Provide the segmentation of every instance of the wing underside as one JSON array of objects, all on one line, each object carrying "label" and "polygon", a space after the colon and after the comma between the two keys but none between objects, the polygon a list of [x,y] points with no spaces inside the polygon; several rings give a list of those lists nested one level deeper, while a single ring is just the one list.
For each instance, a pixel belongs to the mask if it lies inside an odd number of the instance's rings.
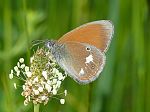
[{"label": "wing underside", "polygon": [[[67,55],[64,55],[63,60],[64,61],[59,62],[59,63],[63,69],[67,72],[70,77],[71,77],[76,81],[81,84],[85,84],[89,83],[93,81],[98,77],[102,70],[104,66],[105,62],[105,55],[100,50],[93,46],[83,43],[72,42],[69,42],[65,43],[65,50],[67,51]],[[88,52],[87,50],[87,46],[90,50]],[[69,57],[68,55],[69,53]]]},{"label": "wing underside", "polygon": [[63,43],[70,41],[85,43],[92,45],[101,50],[101,52],[106,52],[109,46],[114,30],[113,26],[111,22],[107,20],[103,20],[99,21],[96,21],[85,24],[69,32],[63,36],[57,41]]}]

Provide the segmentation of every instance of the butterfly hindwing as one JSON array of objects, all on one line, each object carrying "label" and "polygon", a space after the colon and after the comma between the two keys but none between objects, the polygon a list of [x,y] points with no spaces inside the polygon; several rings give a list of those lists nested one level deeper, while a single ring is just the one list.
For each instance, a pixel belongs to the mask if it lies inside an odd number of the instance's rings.
[{"label": "butterfly hindwing", "polygon": [[67,72],[70,77],[71,77],[76,81],[81,84],[85,84],[89,83],[93,81],[98,77],[102,70],[104,66],[105,62],[105,57],[104,53],[103,53],[98,49],[94,46],[92,46],[88,44],[84,43],[72,42],[67,42],[63,45],[65,46],[64,48],[66,53],[67,54],[62,56],[63,60],[59,62],[58,62],[63,69]]}]

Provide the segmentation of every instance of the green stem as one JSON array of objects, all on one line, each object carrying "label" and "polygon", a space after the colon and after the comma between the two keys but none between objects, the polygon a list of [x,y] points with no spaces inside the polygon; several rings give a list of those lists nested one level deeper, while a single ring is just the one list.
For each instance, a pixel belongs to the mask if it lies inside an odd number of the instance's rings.
[{"label": "green stem", "polygon": [[34,104],[34,112],[39,112],[39,110],[40,104]]}]

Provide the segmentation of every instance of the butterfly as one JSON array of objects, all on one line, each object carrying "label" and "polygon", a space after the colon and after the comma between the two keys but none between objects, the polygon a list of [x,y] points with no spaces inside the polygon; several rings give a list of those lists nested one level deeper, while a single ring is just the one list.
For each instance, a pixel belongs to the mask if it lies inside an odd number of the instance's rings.
[{"label": "butterfly", "polygon": [[113,35],[114,29],[114,27],[111,21],[107,20],[99,20],[101,21],[96,21],[85,24],[78,27],[62,36],[59,40],[55,41],[51,40],[49,40],[45,42],[45,46],[49,49],[56,60],[59,66],[67,72],[67,74],[77,82],[80,84],[87,84],[97,79],[97,78],[102,71],[104,67],[106,59],[105,53],[106,53],[110,44]]}]

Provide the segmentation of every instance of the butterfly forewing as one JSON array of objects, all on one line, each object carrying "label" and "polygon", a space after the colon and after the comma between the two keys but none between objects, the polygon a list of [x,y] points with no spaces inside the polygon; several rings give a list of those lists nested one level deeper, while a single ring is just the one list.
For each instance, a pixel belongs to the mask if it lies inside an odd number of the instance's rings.
[{"label": "butterfly forewing", "polygon": [[85,84],[89,83],[93,81],[98,77],[104,66],[105,62],[105,56],[100,50],[95,47],[85,43],[71,42],[67,42],[63,45],[65,45],[65,48],[67,55],[63,55],[63,61],[59,62],[62,67],[68,74],[70,76],[76,81],[81,84]]},{"label": "butterfly forewing", "polygon": [[58,41],[62,43],[67,43],[65,42],[71,41],[78,42],[87,43],[94,46],[99,49],[102,51],[100,52],[106,52],[106,50],[107,50],[110,43],[113,32],[113,26],[111,22],[107,20],[100,20],[102,21],[97,21],[85,24],[75,29],[61,37]]}]

